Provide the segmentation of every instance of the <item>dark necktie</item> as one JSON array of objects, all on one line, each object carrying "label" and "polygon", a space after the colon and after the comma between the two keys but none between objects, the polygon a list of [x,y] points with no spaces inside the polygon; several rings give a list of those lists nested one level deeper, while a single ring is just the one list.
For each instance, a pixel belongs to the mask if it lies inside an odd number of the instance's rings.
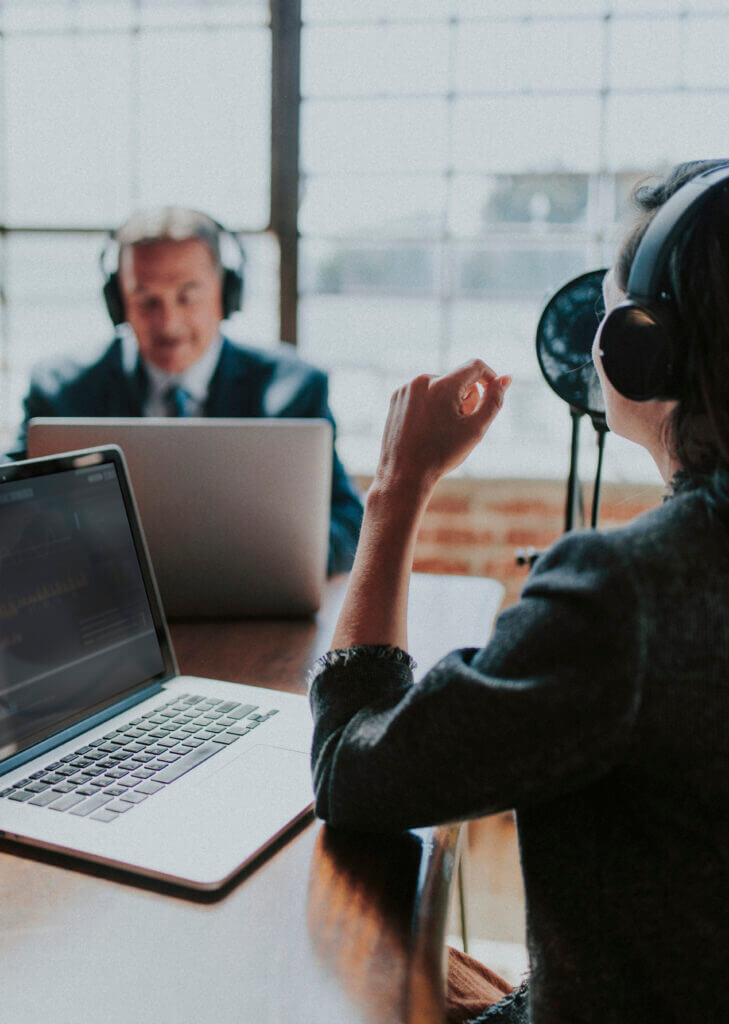
[{"label": "dark necktie", "polygon": [[164,393],[163,398],[167,416],[172,417],[189,417],[192,413],[191,405],[192,401],[190,394],[183,388],[179,385],[171,385]]}]

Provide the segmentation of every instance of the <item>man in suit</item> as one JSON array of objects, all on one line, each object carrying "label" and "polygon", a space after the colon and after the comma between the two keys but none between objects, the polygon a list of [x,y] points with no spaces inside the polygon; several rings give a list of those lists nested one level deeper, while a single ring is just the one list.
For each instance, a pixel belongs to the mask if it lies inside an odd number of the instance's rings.
[{"label": "man in suit", "polygon": [[[97,416],[324,417],[335,425],[327,400],[328,380],[324,373],[291,354],[272,353],[240,346],[221,335],[221,321],[241,306],[243,253],[235,238],[207,215],[180,208],[170,207],[135,215],[115,233],[119,266],[108,275],[103,291],[110,315],[117,328],[117,335],[96,360],[83,364],[67,359],[36,366],[24,404],[25,418],[10,458],[25,457],[27,420],[41,416]],[[351,568],[362,516],[361,499],[334,451],[328,570],[330,574]],[[238,247],[238,264],[234,269],[222,263],[220,242],[225,239]]]}]

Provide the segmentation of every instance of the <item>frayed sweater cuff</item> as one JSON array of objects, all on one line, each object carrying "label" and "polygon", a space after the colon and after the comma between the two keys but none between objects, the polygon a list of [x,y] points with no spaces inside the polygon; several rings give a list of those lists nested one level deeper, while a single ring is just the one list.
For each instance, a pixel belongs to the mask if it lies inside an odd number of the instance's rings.
[{"label": "frayed sweater cuff", "polygon": [[319,657],[306,676],[307,689],[310,693],[313,686],[322,677],[336,678],[344,674],[348,679],[368,676],[373,670],[378,675],[391,666],[396,669],[396,678],[402,683],[403,675],[412,677],[416,664],[412,657],[401,648],[383,644],[381,645],[358,645],[347,648],[334,649]]}]

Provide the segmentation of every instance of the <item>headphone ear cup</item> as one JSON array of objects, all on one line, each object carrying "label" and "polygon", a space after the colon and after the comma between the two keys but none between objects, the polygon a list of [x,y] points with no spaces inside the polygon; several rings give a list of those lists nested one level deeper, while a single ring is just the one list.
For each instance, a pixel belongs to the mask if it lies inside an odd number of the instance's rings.
[{"label": "headphone ear cup", "polygon": [[125,322],[125,315],[124,304],[120,288],[118,272],[115,271],[109,274],[103,286],[103,295],[108,313],[114,325],[117,326]]},{"label": "headphone ear cup", "polygon": [[615,307],[603,322],[599,340],[603,370],[613,387],[623,396],[634,401],[645,401],[653,399],[674,399],[679,397],[676,357],[678,332],[675,318],[667,304],[653,303],[638,303],[628,300]]},{"label": "headphone ear cup", "polygon": [[223,318],[227,319],[234,313],[240,310],[242,303],[244,282],[241,270],[229,268],[224,268],[222,286],[222,298]]}]

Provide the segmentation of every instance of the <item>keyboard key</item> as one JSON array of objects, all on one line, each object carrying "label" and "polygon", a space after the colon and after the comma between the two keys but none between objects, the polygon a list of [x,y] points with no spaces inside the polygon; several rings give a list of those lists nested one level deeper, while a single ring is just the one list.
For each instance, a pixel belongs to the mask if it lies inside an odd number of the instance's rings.
[{"label": "keyboard key", "polygon": [[246,722],[229,727],[225,732],[240,736],[246,735],[255,724]]},{"label": "keyboard key", "polygon": [[89,816],[93,819],[104,822],[112,822],[118,820],[119,815],[109,811],[107,807],[103,807]]},{"label": "keyboard key", "polygon": [[108,803],[113,798],[103,793],[98,793],[71,810],[70,813],[74,815],[83,816],[87,815]]},{"label": "keyboard key", "polygon": [[29,804],[33,804],[39,806],[45,806],[53,801],[58,799],[59,795],[58,793],[52,790],[46,790],[45,792],[38,794],[28,801]]},{"label": "keyboard key", "polygon": [[20,802],[24,802],[30,799],[34,796],[34,792],[21,789],[13,789],[13,791],[9,794],[8,799]]},{"label": "keyboard key", "polygon": [[174,763],[179,760],[182,755],[180,754],[167,753],[159,756],[158,760],[166,763],[170,764]]},{"label": "keyboard key", "polygon": [[52,787],[52,791],[58,795],[60,793],[64,793],[73,792],[75,788],[72,783],[66,782],[63,782],[56,784]]},{"label": "keyboard key", "polygon": [[232,708],[226,712],[226,717],[234,719],[240,719],[257,710],[257,706],[251,705],[240,705]]},{"label": "keyboard key", "polygon": [[131,779],[145,779],[150,777],[154,774],[153,771],[146,768],[141,768],[131,774]]},{"label": "keyboard key", "polygon": [[171,764],[165,769],[157,773],[154,780],[167,784],[175,780],[185,773],[221,751],[225,748],[219,744],[211,742],[205,744],[179,759],[175,764]]},{"label": "keyboard key", "polygon": [[116,812],[118,814],[124,813],[132,808],[133,804],[128,802],[124,802],[120,800],[114,800],[113,802],[106,805],[107,810]]},{"label": "keyboard key", "polygon": [[[110,796],[118,796],[125,792],[125,789],[119,786],[112,786],[103,791]],[[145,782],[141,784],[146,784]]]},{"label": "keyboard key", "polygon": [[58,811],[65,811],[84,801],[85,797],[74,792],[61,797],[54,803],[49,805],[50,809]]},{"label": "keyboard key", "polygon": [[229,733],[224,732],[214,737],[213,742],[228,745],[234,742],[240,738],[240,735]]},{"label": "keyboard key", "polygon": [[147,795],[139,792],[136,790],[131,790],[126,792],[119,797],[119,801],[124,801],[135,804],[140,803],[147,799]]},{"label": "keyboard key", "polygon": [[134,792],[152,795],[165,788],[163,784],[150,780],[141,783],[135,787]]},{"label": "keyboard key", "polygon": [[[25,788],[30,791],[34,793],[40,793],[44,791],[49,788],[49,783],[45,783],[40,781],[33,781],[28,784]],[[31,778],[35,778],[32,775]]]}]

